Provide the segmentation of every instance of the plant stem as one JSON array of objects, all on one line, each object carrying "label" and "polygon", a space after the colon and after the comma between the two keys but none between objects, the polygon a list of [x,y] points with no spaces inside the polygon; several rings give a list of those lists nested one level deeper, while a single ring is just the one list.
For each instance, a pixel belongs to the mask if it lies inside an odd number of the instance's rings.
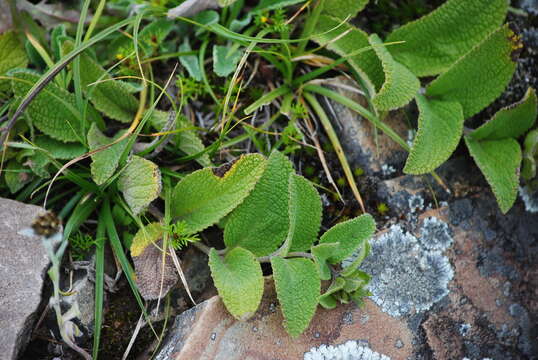
[{"label": "plant stem", "polygon": [[315,112],[323,126],[333,146],[341,164],[347,180],[355,197],[358,202],[362,212],[366,213],[365,206],[359,191],[352,172],[342,147],[331,123],[325,112],[315,97],[307,92],[304,92],[303,95],[310,104],[314,112]]},{"label": "plant stem", "polygon": [[371,122],[380,129],[388,136],[408,152],[411,150],[409,146],[394,130],[384,123],[376,116],[365,108],[356,102],[334,91],[318,85],[308,84],[302,88],[306,91],[317,93],[340,103],[348,107]]}]

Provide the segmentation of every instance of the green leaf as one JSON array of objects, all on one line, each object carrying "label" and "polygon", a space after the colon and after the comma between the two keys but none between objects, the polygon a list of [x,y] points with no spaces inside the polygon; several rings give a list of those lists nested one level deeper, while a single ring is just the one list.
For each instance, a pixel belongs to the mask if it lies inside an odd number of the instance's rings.
[{"label": "green leaf", "polygon": [[331,16],[341,20],[354,18],[358,12],[362,11],[367,4],[368,4],[369,0],[324,0],[323,14]]},{"label": "green leaf", "polygon": [[157,198],[161,190],[161,174],[158,166],[149,160],[137,156],[133,156],[120,175],[118,181],[118,188],[122,193],[127,203],[135,215],[139,214],[147,205]]},{"label": "green leaf", "polygon": [[[10,70],[16,68],[23,68],[27,66],[28,61],[24,46],[19,40],[16,33],[13,30],[0,34],[0,53],[2,56],[0,59],[0,76],[5,75]],[[9,82],[5,80],[0,80],[0,91],[7,91],[9,88]]]},{"label": "green leaf", "polygon": [[[133,119],[138,109],[138,101],[135,96],[131,94],[130,87],[123,82],[112,80],[112,77],[90,56],[86,53],[82,53],[80,56],[81,80],[83,90],[96,109],[113,119],[125,123],[130,123]],[[68,52],[72,50],[74,44],[70,41],[64,42],[64,52]]]},{"label": "green leaf", "polygon": [[160,223],[151,223],[142,228],[140,228],[134,237],[131,244],[130,249],[131,255],[134,257],[141,255],[146,247],[151,244],[156,242],[162,238],[164,231],[163,227]]},{"label": "green leaf", "polygon": [[61,24],[52,29],[50,37],[51,49],[55,59],[59,59],[61,58],[61,54],[62,40],[63,38],[67,37],[67,33],[65,24]]},{"label": "green leaf", "polygon": [[521,174],[522,178],[528,181],[533,179],[536,175],[536,166],[538,151],[538,129],[533,129],[535,130],[530,131],[525,138],[522,165]]},{"label": "green leaf", "polygon": [[188,226],[188,230],[192,233],[198,232],[216,223],[239,205],[252,190],[265,169],[266,161],[263,156],[256,154],[242,156],[231,165],[227,163],[220,168],[205,168],[191,173],[181,180],[175,187],[172,195],[171,214],[176,221],[185,221]]},{"label": "green leaf", "polygon": [[376,229],[374,220],[372,216],[368,214],[365,214],[353,219],[343,222],[337,224],[324,233],[320,239],[320,244],[331,243],[338,243],[339,247],[337,251],[328,258],[328,260],[332,265],[340,262],[350,256],[353,252],[373,235]]},{"label": "green leaf", "polygon": [[519,183],[519,168],[522,158],[521,148],[516,140],[510,138],[499,140],[491,140],[477,141],[466,135],[464,138],[470,153],[492,188],[502,213],[506,213],[511,207],[515,201],[517,196],[517,190]]},{"label": "green leaf", "polygon": [[316,266],[311,260],[303,258],[298,258],[286,259],[279,257],[272,257],[271,262],[277,295],[285,320],[284,324],[287,332],[294,337],[302,333],[308,326],[315,313],[319,300],[321,283]]},{"label": "green leaf", "polygon": [[[138,45],[142,56],[148,56],[153,53],[153,49],[163,43],[164,39],[166,38],[173,28],[173,22],[165,19],[160,19],[151,22],[140,31],[138,35]],[[110,46],[114,49],[113,51],[116,55],[125,56],[131,55],[134,51],[134,40],[130,37],[124,36],[116,39]]]},{"label": "green leaf", "polygon": [[[326,48],[341,56],[346,56],[362,48],[370,46],[368,39],[368,34],[357,28],[336,18],[325,15],[321,15],[317,24],[312,40],[322,45],[327,44]],[[382,65],[374,51],[366,51],[350,57],[347,62],[364,80],[370,94],[375,94],[377,90],[381,88],[384,82],[384,75]],[[343,32],[348,32],[346,35],[342,36]]]},{"label": "green leaf", "polygon": [[64,143],[49,137],[42,135],[35,138],[35,145],[47,151],[53,158],[63,160],[70,160],[82,155],[86,153],[87,150],[85,146],[79,143]]},{"label": "green leaf", "polygon": [[288,189],[290,176],[293,172],[292,164],[286,157],[277,151],[273,151],[269,157],[265,171],[251,193],[235,210],[227,221],[224,233],[224,241],[227,247],[234,247],[239,246],[251,251],[257,256],[265,256],[276,250],[285,239],[289,228],[289,217],[288,213],[289,201]]},{"label": "green leaf", "polygon": [[316,239],[321,225],[322,211],[322,205],[320,196],[310,181],[299,175],[293,174],[290,175],[289,190],[289,217],[290,221],[288,235],[291,240],[291,245],[289,251],[295,252],[308,250]]},{"label": "green leaf", "polygon": [[519,42],[519,37],[506,25],[494,32],[485,40],[474,48],[451,67],[428,85],[426,91],[427,96],[450,101],[458,101],[462,105],[465,119],[474,115],[487,106],[501,94],[511,79],[516,66],[515,55],[522,46]]},{"label": "green leaf", "polygon": [[[187,155],[195,155],[205,150],[205,147],[196,130],[192,129],[186,130],[181,130],[193,126],[184,116],[179,115],[176,120],[175,129],[181,131],[173,136],[172,142],[177,145],[180,150]],[[163,131],[170,115],[170,113],[158,110],[153,110],[148,121],[159,131]],[[211,165],[211,160],[206,152],[195,159],[199,164],[205,167]]]},{"label": "green leaf", "polygon": [[331,271],[328,265],[328,259],[333,258],[334,254],[338,253],[340,245],[337,241],[333,243],[325,243],[316,245],[311,248],[311,253],[313,256],[316,265],[317,265],[321,280],[329,280],[331,277]]},{"label": "green leaf", "polygon": [[517,103],[499,110],[492,119],[473,131],[470,135],[474,140],[496,140],[511,137],[516,138],[522,135],[534,125],[537,115],[537,97],[534,89],[529,88],[521,101]]},{"label": "green leaf", "polygon": [[[65,142],[75,142],[80,140],[81,132],[81,117],[76,107],[75,96],[51,82],[33,99],[26,109],[26,113],[33,125],[45,134],[55,139]],[[9,75],[13,77],[12,84],[13,91],[16,96],[24,97],[40,77],[38,74],[29,70],[21,70],[17,69],[9,72]]]},{"label": "green leaf", "polygon": [[337,277],[331,284],[327,290],[320,297],[319,301],[320,305],[326,309],[334,309],[337,305],[337,299],[336,294],[341,291],[342,291],[346,282],[343,277]]},{"label": "green leaf", "polygon": [[[202,74],[198,58],[196,55],[186,55],[178,57],[182,66],[186,69],[190,76],[197,81],[202,81]],[[178,50],[181,52],[188,52],[192,51],[188,38],[186,37],[183,43],[179,46]]]},{"label": "green leaf", "polygon": [[[98,185],[105,183],[115,172],[118,166],[120,158],[128,143],[128,139],[124,139],[118,143],[111,146],[92,155],[91,172],[94,182]],[[103,146],[111,143],[121,136],[123,132],[118,133],[114,138],[109,138],[102,134],[95,123],[92,123],[88,132],[87,139],[91,152]]]},{"label": "green leaf", "polygon": [[257,6],[252,10],[252,13],[256,13],[264,11],[268,11],[277,9],[281,9],[285,7],[293,5],[304,2],[306,0],[261,0]]},{"label": "green leaf", "polygon": [[416,100],[419,110],[418,131],[408,158],[403,171],[408,174],[424,174],[432,171],[448,159],[456,148],[462,135],[464,118],[462,107],[458,102],[437,100],[429,100],[425,97],[421,95],[417,95]]},{"label": "green leaf", "polygon": [[229,75],[235,71],[238,63],[242,55],[242,51],[234,46],[229,46],[213,45],[213,69],[216,74],[221,77],[225,77]]},{"label": "green leaf", "polygon": [[12,194],[16,193],[32,180],[32,176],[28,171],[29,169],[23,166],[14,160],[11,160],[8,164],[4,170],[4,178],[7,186]]},{"label": "green leaf", "polygon": [[378,46],[383,44],[382,40],[376,34],[372,34],[369,38],[370,44],[374,46],[374,50],[378,56],[382,63],[383,69],[385,76],[385,81],[382,87],[373,98],[373,102],[377,109],[384,111],[391,110],[404,106],[412,100],[417,93],[420,87],[420,83],[417,77],[403,65],[394,60],[388,50],[383,46]]},{"label": "green leaf", "polygon": [[223,259],[218,255],[216,250],[212,248],[209,254],[209,265],[214,283],[223,302],[230,313],[236,318],[240,320],[245,320],[252,316],[256,311],[261,301],[263,293],[264,283],[263,276],[260,264],[252,253],[245,249],[237,247],[229,251]]},{"label": "green leaf", "polygon": [[[415,21],[409,23],[393,31],[387,38],[386,42],[405,41],[405,43],[396,45],[389,48],[396,60],[405,65],[417,76],[426,76],[439,74],[449,69],[451,65],[502,24],[506,15],[508,2],[504,0],[450,0],[431,13]],[[477,65],[482,66],[482,62]]]}]

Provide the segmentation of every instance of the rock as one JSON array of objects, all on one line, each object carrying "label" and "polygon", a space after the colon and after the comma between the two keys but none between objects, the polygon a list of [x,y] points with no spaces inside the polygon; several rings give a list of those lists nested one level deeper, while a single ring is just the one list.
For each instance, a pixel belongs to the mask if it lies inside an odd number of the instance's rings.
[{"label": "rock", "polygon": [[41,207],[23,204],[12,200],[0,199],[0,256],[0,353],[4,359],[16,359],[28,343],[41,301],[41,293],[49,261],[40,237],[36,235],[32,236],[19,233],[24,230],[28,230],[38,214],[46,212]]},{"label": "rock", "polygon": [[[378,129],[375,137],[376,129],[370,122],[347,107],[331,100],[324,99],[322,103],[333,122],[333,126],[338,136],[347,158],[352,166],[362,168],[367,175],[379,174],[385,177],[402,170],[407,154],[400,146]],[[388,113],[384,121],[388,125],[405,140],[408,135],[408,131],[405,112],[401,110]],[[367,108],[366,99],[358,93],[349,91],[340,87],[335,87],[332,89]],[[357,87],[354,83],[343,77],[337,77],[331,82],[350,87]]]},{"label": "rock", "polygon": [[0,34],[1,34],[6,31],[12,27],[12,20],[10,7],[8,1],[9,0],[0,0]]},{"label": "rock", "polygon": [[[326,354],[348,352],[357,356],[351,359],[371,359],[361,354],[374,355],[378,353],[393,359],[405,359],[412,354],[412,334],[405,322],[384,313],[370,300],[366,300],[364,307],[360,309],[351,304],[340,306],[333,310],[327,310],[319,308],[309,328],[297,338],[291,338],[285,331],[282,325],[283,319],[277,302],[272,280],[266,281],[264,295],[260,307],[254,316],[246,322],[239,322],[227,312],[219,297],[214,297],[185,312],[177,317],[156,358],[158,360],[172,359],[176,360],[207,359],[246,360],[279,359],[283,360],[308,358],[319,359],[314,354]],[[334,359],[327,356],[321,359]]]},{"label": "rock", "polygon": [[[76,270],[73,280],[73,283],[69,292],[70,295],[61,297],[61,306],[64,314],[76,304],[79,310],[79,314],[76,318],[75,321],[82,333],[81,338],[77,338],[77,342],[82,343],[87,340],[92,336],[94,330],[95,290],[95,284],[86,270]],[[57,325],[54,312],[49,312],[51,324],[50,328],[57,328]],[[69,283],[64,280],[65,285],[64,289],[69,288]]]}]

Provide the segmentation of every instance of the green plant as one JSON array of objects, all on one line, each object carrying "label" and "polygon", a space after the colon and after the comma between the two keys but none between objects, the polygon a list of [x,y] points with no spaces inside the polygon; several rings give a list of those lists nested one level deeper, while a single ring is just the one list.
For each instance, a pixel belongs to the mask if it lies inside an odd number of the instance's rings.
[{"label": "green plant", "polygon": [[[315,41],[347,59],[366,95],[369,105],[369,110],[330,90],[314,85],[306,85],[302,89],[324,95],[351,108],[373,123],[410,153],[404,169],[407,174],[424,174],[432,171],[448,159],[464,136],[467,147],[491,186],[502,211],[507,212],[516,199],[521,150],[515,138],[524,134],[534,123],[536,116],[536,95],[531,88],[521,103],[500,111],[493,119],[481,128],[497,127],[510,130],[492,135],[485,130],[464,128],[464,122],[494,101],[502,92],[510,80],[515,69],[517,56],[522,46],[519,37],[506,25],[501,25],[507,12],[507,2],[503,0],[490,1],[480,0],[450,0],[430,14],[397,29],[387,36],[386,42],[393,45],[384,47],[380,38],[376,34],[369,35],[344,21],[342,14],[355,14],[363,7],[349,4],[318,1],[323,9],[316,24],[317,34],[312,36]],[[407,105],[414,98],[419,108],[418,131],[411,148],[380,120],[386,112]],[[438,76],[421,91],[418,77]],[[368,46],[373,46],[374,52],[352,53]],[[500,157],[506,160],[501,163],[495,160]]]},{"label": "green plant", "polygon": [[90,253],[91,249],[95,246],[96,242],[90,234],[85,234],[79,231],[70,237],[69,242],[71,249],[71,255],[75,261],[80,261],[84,259]]},{"label": "green plant", "polygon": [[[322,209],[320,197],[310,182],[294,172],[291,164],[284,155],[275,151],[266,159],[258,155],[244,155],[233,163],[216,168],[205,168],[187,175],[174,187],[170,202],[170,217],[190,236],[215,224],[223,224],[225,249],[218,250],[194,243],[209,255],[209,263],[215,284],[225,305],[232,315],[241,320],[251,317],[258,307],[263,293],[264,283],[260,262],[271,263],[277,293],[285,320],[286,330],[295,337],[305,330],[314,314],[318,303],[329,308],[335,307],[337,299],[344,303],[350,300],[360,303],[366,294],[365,288],[369,277],[356,269],[368,252],[368,241],[376,227],[371,216],[365,215],[338,224],[324,233],[318,240]],[[133,257],[141,256],[163,236],[166,228],[158,224],[150,224],[139,231],[130,249]],[[359,259],[351,266],[340,271],[334,267],[357,250],[361,249]],[[321,280],[332,280],[332,285],[327,293],[320,295]]]}]

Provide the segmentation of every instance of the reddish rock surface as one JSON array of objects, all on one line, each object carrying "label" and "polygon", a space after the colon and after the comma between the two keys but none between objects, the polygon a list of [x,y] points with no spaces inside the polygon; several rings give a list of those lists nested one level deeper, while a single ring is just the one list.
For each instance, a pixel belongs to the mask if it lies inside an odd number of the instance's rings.
[{"label": "reddish rock surface", "polygon": [[318,310],[309,328],[300,336],[294,339],[288,336],[282,325],[283,320],[271,281],[267,280],[261,306],[255,316],[245,322],[239,322],[228,313],[217,296],[208,300],[178,317],[168,338],[156,359],[173,359],[177,360],[206,359],[248,360],[302,359],[304,353],[323,344],[341,344],[351,339],[364,341],[373,350],[396,359],[405,359],[412,354],[412,334],[405,322],[385,314],[372,302],[367,300],[362,310],[353,305],[341,306],[334,310]]}]

